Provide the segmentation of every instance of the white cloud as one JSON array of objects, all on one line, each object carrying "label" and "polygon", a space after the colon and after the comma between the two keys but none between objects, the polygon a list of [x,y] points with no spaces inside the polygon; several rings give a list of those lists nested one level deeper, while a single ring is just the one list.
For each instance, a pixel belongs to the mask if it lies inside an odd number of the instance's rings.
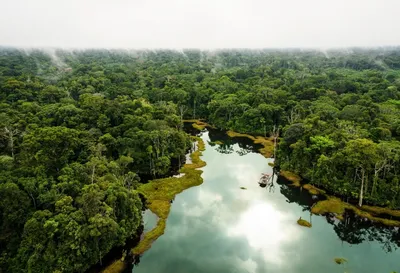
[{"label": "white cloud", "polygon": [[400,18],[397,14],[400,9],[400,1],[396,0],[279,0],[129,0],[71,0],[67,1],[55,0],[1,0],[0,27],[0,45],[6,45],[28,47],[101,47],[124,48],[245,48],[286,47],[317,47],[362,46],[400,45]]}]

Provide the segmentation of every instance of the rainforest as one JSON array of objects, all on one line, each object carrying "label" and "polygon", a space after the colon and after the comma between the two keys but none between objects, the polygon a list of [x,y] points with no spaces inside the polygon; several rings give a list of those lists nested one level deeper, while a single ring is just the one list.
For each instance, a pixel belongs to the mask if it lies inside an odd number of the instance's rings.
[{"label": "rainforest", "polygon": [[[293,49],[289,50],[70,50],[17,49],[0,47],[0,272],[85,272],[95,265],[102,265],[104,257],[114,249],[123,246],[130,240],[140,240],[131,253],[142,255],[164,231],[173,199],[189,187],[198,186],[213,172],[210,165],[229,169],[225,161],[212,160],[211,153],[201,158],[203,150],[218,148],[220,154],[229,154],[236,149],[242,156],[252,151],[259,154],[252,159],[262,172],[266,157],[272,167],[270,171],[291,182],[295,190],[308,191],[311,199],[320,201],[310,207],[310,213],[318,215],[334,215],[340,223],[348,211],[383,226],[398,229],[400,221],[400,48],[392,47],[371,49],[359,48],[326,51]],[[155,229],[142,236],[144,223],[142,211],[149,209],[159,218]],[[246,145],[230,146],[225,144],[237,138],[246,139]],[[248,186],[238,185],[238,196],[246,191]],[[286,202],[276,198],[276,203],[284,207]],[[150,269],[141,272],[158,272]],[[226,131],[231,138],[226,140]],[[187,268],[187,272],[197,272]]]}]

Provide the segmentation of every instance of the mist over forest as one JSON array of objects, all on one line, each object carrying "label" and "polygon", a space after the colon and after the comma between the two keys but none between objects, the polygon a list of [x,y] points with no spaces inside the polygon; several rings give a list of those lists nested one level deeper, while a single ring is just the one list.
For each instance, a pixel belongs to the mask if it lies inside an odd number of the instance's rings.
[{"label": "mist over forest", "polygon": [[[0,55],[0,272],[84,272],[92,265],[101,263],[103,257],[115,247],[124,245],[127,240],[140,236],[143,224],[141,211],[146,203],[148,185],[177,173],[184,166],[185,156],[192,146],[193,138],[183,129],[184,120],[201,120],[222,131],[233,131],[269,139],[279,133],[279,143],[276,153],[275,169],[294,173],[313,186],[354,206],[375,205],[390,209],[400,209],[400,47],[356,48],[322,50],[294,48],[290,49],[148,50],[25,48],[1,47]],[[169,196],[156,186],[153,194]]]}]

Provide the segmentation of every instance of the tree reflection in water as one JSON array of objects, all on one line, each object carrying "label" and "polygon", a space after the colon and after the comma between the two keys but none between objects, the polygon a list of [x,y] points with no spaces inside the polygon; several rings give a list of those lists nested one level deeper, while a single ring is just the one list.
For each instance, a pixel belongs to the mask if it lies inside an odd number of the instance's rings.
[{"label": "tree reflection in water", "polygon": [[[400,233],[398,227],[389,227],[378,224],[358,216],[350,211],[346,211],[343,221],[338,220],[332,215],[325,215],[326,221],[333,226],[335,232],[339,239],[352,245],[361,243],[367,241],[375,241],[380,243],[385,252],[391,252],[400,247]],[[292,187],[283,177],[279,176],[271,181],[275,182],[260,186],[273,193],[277,187],[285,197],[288,203],[295,203],[302,207],[302,211],[310,211],[310,217],[309,222],[312,223],[312,217],[311,208],[317,201],[323,199],[318,196],[313,196],[300,188]],[[233,146],[237,143],[240,148],[236,153],[240,155],[244,155],[254,152],[256,153],[261,146],[253,143],[252,141],[246,138],[230,138],[225,132],[217,130],[210,130],[209,135],[211,142],[222,141],[223,145],[218,145],[216,150],[221,153],[226,154],[235,153]],[[277,176],[274,171],[273,176]]]},{"label": "tree reflection in water", "polygon": [[[280,191],[274,194],[281,193],[285,198],[287,203],[294,203],[301,207],[301,210],[307,212],[310,218],[308,220],[311,224],[314,217],[314,222],[318,223],[316,219],[325,220],[331,225],[337,236],[344,244],[356,245],[367,242],[377,241],[385,252],[392,252],[399,248],[400,244],[400,237],[399,228],[395,227],[388,227],[376,224],[367,219],[362,218],[355,215],[350,211],[346,211],[343,221],[339,221],[334,215],[316,216],[311,213],[311,207],[322,197],[310,195],[308,191],[296,187],[290,186],[290,183],[276,173],[273,173],[272,183],[268,183],[260,186],[264,189],[270,192]],[[257,153],[261,146],[253,144],[251,140],[244,138],[229,138],[224,131],[210,130],[208,135],[211,140],[207,143],[220,153],[225,154],[230,154],[235,153],[241,156],[251,153]],[[256,206],[243,216],[243,220],[237,229],[235,234],[251,236],[252,242],[259,248],[258,242],[261,239],[255,237],[259,232],[253,229],[264,227],[264,225],[260,225],[261,227],[251,225],[251,221],[247,217],[256,218],[264,214],[264,220],[280,218],[273,214],[275,210],[270,209],[271,215],[267,217],[268,207]],[[137,266],[140,261],[140,257],[135,257],[131,264]],[[163,272],[175,272],[175,265],[168,264],[168,267],[174,266]],[[279,221],[274,221],[273,223],[269,222],[265,226],[271,228]],[[278,234],[285,234],[285,232],[275,232]],[[249,230],[255,232],[246,232]],[[191,267],[187,265],[186,269]],[[309,232],[313,232],[312,228]],[[245,195],[245,192],[240,193]],[[281,230],[275,227],[276,230]],[[133,268],[129,267],[130,271]]]},{"label": "tree reflection in water", "polygon": [[[209,144],[212,146],[219,146],[215,149],[220,153],[225,154],[230,154],[234,152],[241,156],[245,155],[249,153],[257,153],[259,149],[263,147],[258,144],[254,144],[251,140],[245,137],[238,137],[232,138],[227,135],[225,131],[215,130],[210,129],[209,132],[209,136],[210,140]],[[240,149],[235,151],[233,147],[236,143]],[[224,144],[214,144],[218,141],[222,142]]]},{"label": "tree reflection in water", "polygon": [[[375,223],[368,219],[355,215],[352,211],[346,210],[343,221],[338,220],[333,214],[325,215],[326,221],[333,226],[333,228],[338,237],[342,241],[353,245],[362,243],[366,241],[374,241],[379,242],[382,248],[386,252],[390,252],[394,251],[400,247],[400,233],[398,227],[390,227],[377,223]],[[287,198],[287,202],[292,203],[296,203],[303,208],[303,211],[310,211],[310,223],[311,221],[311,208],[317,201],[313,196],[306,191],[300,189],[302,188],[293,187],[282,177],[278,177],[277,183],[279,184],[281,193]]]}]

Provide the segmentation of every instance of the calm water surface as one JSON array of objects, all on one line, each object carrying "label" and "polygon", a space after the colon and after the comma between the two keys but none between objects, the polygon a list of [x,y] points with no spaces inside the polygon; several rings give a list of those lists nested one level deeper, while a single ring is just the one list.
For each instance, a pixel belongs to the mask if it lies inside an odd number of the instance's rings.
[{"label": "calm water surface", "polygon": [[[140,259],[139,263],[132,269],[134,273],[252,273],[309,273],[318,272],[389,273],[393,271],[400,271],[399,234],[398,228],[385,228],[374,225],[367,220],[348,215],[346,221],[340,222],[331,217],[310,215],[309,211],[313,202],[308,193],[288,186],[282,181],[274,179],[274,188],[261,188],[257,183],[262,172],[273,172],[267,163],[272,161],[255,152],[250,142],[232,139],[206,132],[201,136],[207,143],[203,158],[208,164],[203,169],[204,184],[185,191],[177,196],[173,203],[165,232]],[[299,217],[312,222],[313,227],[309,229],[296,224]],[[144,222],[154,226],[155,220],[150,213],[146,213]],[[334,261],[334,257],[344,257],[349,261],[343,265],[337,265]],[[213,141],[220,139],[229,144],[221,145],[209,144],[210,136]],[[246,186],[247,190],[239,189]]]}]

